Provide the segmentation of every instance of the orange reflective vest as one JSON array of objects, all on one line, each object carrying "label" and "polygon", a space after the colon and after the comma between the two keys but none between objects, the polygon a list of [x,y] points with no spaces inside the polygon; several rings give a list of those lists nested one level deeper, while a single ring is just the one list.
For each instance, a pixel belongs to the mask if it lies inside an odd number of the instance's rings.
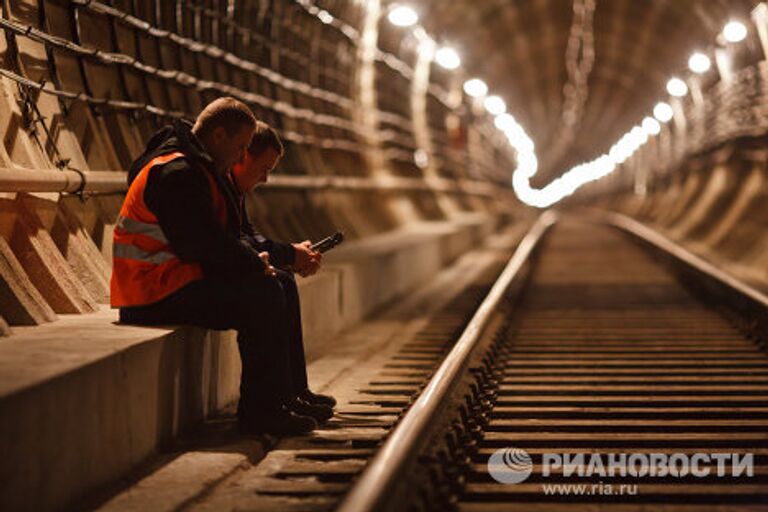
[{"label": "orange reflective vest", "polygon": [[[188,284],[203,277],[203,271],[199,264],[181,259],[174,253],[156,217],[147,207],[144,201],[144,194],[148,176],[154,166],[162,165],[185,155],[180,152],[175,152],[155,157],[143,167],[129,188],[118,218],[113,237],[113,267],[111,281],[111,307],[141,306],[155,303]],[[222,227],[226,227],[227,217],[226,202],[213,176],[206,171],[213,198],[214,211]]]}]

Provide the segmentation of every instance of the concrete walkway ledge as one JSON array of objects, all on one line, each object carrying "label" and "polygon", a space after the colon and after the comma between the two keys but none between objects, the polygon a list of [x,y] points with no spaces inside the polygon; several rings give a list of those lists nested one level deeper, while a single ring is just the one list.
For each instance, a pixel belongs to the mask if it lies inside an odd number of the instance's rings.
[{"label": "concrete walkway ledge", "polygon": [[[149,328],[116,324],[117,312],[106,309],[87,315],[62,315],[59,321],[41,326],[14,328],[14,336],[0,339],[0,470],[0,510],[59,510],[91,491],[122,476],[173,441],[179,433],[237,400],[240,366],[234,333],[209,331],[191,327]],[[472,214],[451,221],[422,223],[359,241],[351,241],[327,254],[323,271],[309,279],[299,279],[308,359],[317,358],[340,331],[355,324],[380,307],[426,282],[463,253],[478,245],[496,226],[495,218]]]}]

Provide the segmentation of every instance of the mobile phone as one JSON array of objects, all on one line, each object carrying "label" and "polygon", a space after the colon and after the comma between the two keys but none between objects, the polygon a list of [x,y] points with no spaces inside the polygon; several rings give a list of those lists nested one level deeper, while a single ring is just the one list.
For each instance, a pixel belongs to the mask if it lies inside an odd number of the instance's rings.
[{"label": "mobile phone", "polygon": [[340,244],[344,241],[344,235],[342,231],[337,231],[337,232],[311,245],[310,248],[314,251],[323,253],[335,247]]}]

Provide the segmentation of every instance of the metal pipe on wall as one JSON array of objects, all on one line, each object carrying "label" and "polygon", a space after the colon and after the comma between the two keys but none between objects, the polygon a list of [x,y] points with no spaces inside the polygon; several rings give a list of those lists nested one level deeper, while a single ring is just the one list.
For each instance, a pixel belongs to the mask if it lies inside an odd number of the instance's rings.
[{"label": "metal pipe on wall", "polygon": [[101,172],[85,172],[70,170],[39,170],[0,168],[0,192],[53,192],[66,193],[89,192],[94,193],[117,192],[127,189],[126,174],[122,172],[105,171]]},{"label": "metal pipe on wall", "polygon": [[[339,176],[315,176],[285,175],[271,177],[265,188],[272,189],[313,190],[353,190],[409,192],[428,191],[443,193],[457,193],[490,197],[505,189],[488,183],[468,180],[451,180],[436,178],[407,178],[391,176],[375,178],[343,177]],[[127,191],[126,173],[121,171],[91,171],[85,172],[70,170],[35,170],[19,168],[0,168],[0,192],[113,193]]]}]

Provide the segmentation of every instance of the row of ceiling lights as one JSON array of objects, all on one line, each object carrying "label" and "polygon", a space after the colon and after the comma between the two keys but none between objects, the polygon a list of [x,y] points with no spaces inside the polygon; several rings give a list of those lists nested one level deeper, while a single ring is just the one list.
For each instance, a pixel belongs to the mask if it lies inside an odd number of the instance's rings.
[{"label": "row of ceiling lights", "polygon": [[[418,15],[411,7],[394,4],[388,11],[388,20],[394,25],[400,27],[409,27],[418,24]],[[461,59],[457,52],[452,48],[447,46],[443,46],[435,51],[434,56],[436,62],[442,67],[449,70],[457,69],[461,64]]]},{"label": "row of ceiling lights", "polygon": [[[483,104],[488,113],[495,117],[495,126],[507,135],[510,143],[518,154],[518,164],[520,165],[522,152],[525,151],[527,156],[521,159],[533,164],[534,172],[537,166],[533,143],[524,130],[511,115],[506,113],[507,107],[505,102],[499,95],[488,95],[489,90],[487,84],[479,78],[473,78],[466,81],[463,85],[463,90],[470,96],[478,99],[482,98]],[[393,24],[400,27],[409,27],[418,24],[418,15],[411,7],[396,4],[390,7],[388,14],[388,20]],[[442,67],[449,70],[457,69],[461,64],[460,56],[452,47],[444,46],[434,51],[434,59]]]},{"label": "row of ceiling lights", "polygon": [[[463,83],[463,90],[469,96],[483,100],[483,105],[489,114],[494,115],[494,125],[504,133],[517,154],[518,166],[513,175],[513,188],[520,199],[531,206],[548,207],[571,194],[582,185],[610,174],[647,142],[648,138],[661,133],[661,123],[668,123],[673,117],[673,109],[669,103],[662,101],[653,107],[653,116],[645,117],[640,125],[634,127],[613,145],[608,153],[592,161],[576,166],[541,189],[533,189],[529,183],[539,167],[533,142],[519,123],[506,110],[506,104],[500,96],[488,95],[489,89],[486,83],[478,78],[472,78]],[[393,4],[388,13],[388,20],[396,26],[408,27],[418,24],[418,15],[411,7]],[[724,26],[721,37],[730,44],[743,41],[748,35],[748,28],[740,21],[730,21]],[[442,47],[434,53],[436,63],[452,71],[461,65],[460,57],[455,50],[449,47]],[[688,64],[691,71],[698,74],[706,73],[711,67],[711,59],[703,52],[695,52],[689,59]],[[677,77],[672,77],[666,85],[667,92],[673,97],[684,97],[689,92],[686,82]]]},{"label": "row of ceiling lights", "polygon": [[[669,103],[662,101],[655,105],[652,115],[644,118],[640,125],[634,127],[610,148],[609,152],[592,161],[576,166],[540,190],[534,190],[524,184],[518,193],[523,192],[522,201],[535,206],[546,207],[573,193],[579,187],[609,174],[630,157],[653,136],[661,133],[661,123],[667,123],[673,118],[674,112],[672,107]],[[721,35],[727,43],[737,43],[744,40],[748,33],[747,27],[739,21],[731,21],[725,25]],[[693,73],[702,74],[709,70],[712,62],[704,53],[696,52],[689,59],[689,68]],[[670,96],[683,97],[688,94],[688,88],[685,82],[677,76],[668,81],[666,88]]]},{"label": "row of ceiling lights", "polygon": [[[748,31],[747,27],[743,23],[736,21],[730,21],[724,28],[721,34],[724,40],[730,43],[737,43],[742,41],[747,37]],[[694,52],[688,60],[689,69],[696,74],[703,74],[710,70],[711,66],[711,59],[705,54],[701,52]],[[671,95],[677,97],[684,97],[688,92],[688,88],[685,82],[679,78],[675,77],[668,81],[667,86],[667,92]]]},{"label": "row of ceiling lights", "polygon": [[[483,98],[483,104],[486,110],[492,115],[497,116],[505,114],[507,109],[505,101],[499,95],[488,95],[489,90],[487,84],[479,78],[473,78],[466,81],[463,85],[463,90],[470,96],[476,98]],[[389,8],[387,18],[392,24],[399,27],[411,27],[418,23],[418,15],[411,7],[395,4]],[[442,67],[449,70],[457,69],[461,64],[460,55],[452,48],[444,45],[434,52],[435,61]]]}]

